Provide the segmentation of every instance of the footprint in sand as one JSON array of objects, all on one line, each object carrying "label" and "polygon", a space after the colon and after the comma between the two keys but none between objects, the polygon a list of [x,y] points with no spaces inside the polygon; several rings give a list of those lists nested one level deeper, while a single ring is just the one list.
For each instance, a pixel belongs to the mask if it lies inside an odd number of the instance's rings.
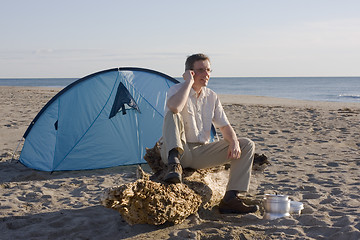
[{"label": "footprint in sand", "polygon": [[298,220],[302,225],[307,226],[320,226],[325,227],[329,225],[324,221],[315,217],[316,216],[310,215],[301,215],[298,219]]},{"label": "footprint in sand", "polygon": [[[317,190],[316,187],[312,186],[301,186],[301,190],[305,191],[312,192]],[[312,174],[308,174],[309,177],[311,177],[309,175],[314,175]]]},{"label": "footprint in sand", "polygon": [[335,199],[329,196],[328,197],[320,202],[320,204],[328,204],[332,203],[336,201]]},{"label": "footprint in sand", "polygon": [[315,168],[327,168],[327,166],[323,164],[317,164],[316,163]]},{"label": "footprint in sand", "polygon": [[324,173],[329,174],[334,173],[339,171],[333,170],[318,170],[319,173]]},{"label": "footprint in sand", "polygon": [[173,237],[183,239],[196,239],[198,238],[197,233],[197,232],[190,231],[189,229],[182,229],[184,230],[175,231],[170,235],[173,235]]},{"label": "footprint in sand", "polygon": [[328,161],[327,166],[332,167],[337,167],[340,165],[338,163],[334,162],[329,162]]},{"label": "footprint in sand", "polygon": [[269,134],[273,135],[274,134],[278,134],[280,132],[277,130],[273,130],[269,131]]},{"label": "footprint in sand", "polygon": [[354,223],[354,219],[349,216],[343,216],[337,219],[335,219],[335,224],[334,222],[333,226],[340,227],[345,227],[353,224]]},{"label": "footprint in sand", "polygon": [[339,188],[333,188],[331,192],[332,195],[342,195],[343,193],[343,191]]},{"label": "footprint in sand", "polygon": [[37,201],[41,198],[41,194],[36,192],[31,192],[29,193],[24,196],[20,196],[17,198],[21,201],[30,202],[39,202]]},{"label": "footprint in sand", "polygon": [[347,214],[342,211],[336,211],[332,209],[333,210],[329,210],[328,212],[330,217],[331,215],[331,217],[338,216],[343,216]]}]

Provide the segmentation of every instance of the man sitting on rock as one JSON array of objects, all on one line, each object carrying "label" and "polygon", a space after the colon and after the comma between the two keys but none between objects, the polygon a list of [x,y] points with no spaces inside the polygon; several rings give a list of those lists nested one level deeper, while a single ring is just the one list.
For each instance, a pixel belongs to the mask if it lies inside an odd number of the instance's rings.
[{"label": "man sitting on rock", "polygon": [[[226,163],[231,162],[230,174],[226,192],[219,206],[220,213],[239,213],[241,214],[255,212],[259,209],[257,205],[246,205],[242,200],[240,195],[248,191],[255,148],[255,144],[250,139],[237,137],[227,118],[219,99],[215,92],[206,87],[210,77],[211,69],[209,57],[203,54],[195,54],[188,57],[185,64],[185,71],[183,75],[184,82],[175,85],[170,88],[167,95],[166,114],[164,119],[163,132],[163,144],[160,146],[162,159],[168,166],[168,171],[164,178],[167,183],[182,183],[182,168],[202,169],[221,165]],[[210,143],[212,123],[219,128],[224,139]]]}]

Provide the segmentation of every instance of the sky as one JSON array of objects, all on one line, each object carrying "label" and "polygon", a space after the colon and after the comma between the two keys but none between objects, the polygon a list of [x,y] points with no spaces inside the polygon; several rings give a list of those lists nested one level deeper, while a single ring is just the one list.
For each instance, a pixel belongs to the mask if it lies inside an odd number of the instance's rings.
[{"label": "sky", "polygon": [[153,69],[175,77],[180,77],[184,70],[184,63],[187,56],[201,52],[210,56],[214,77],[281,77],[312,76],[360,76],[360,0],[354,0],[193,0],[97,0],[0,0],[0,78],[66,78],[80,78],[95,72],[111,68],[131,66]]}]

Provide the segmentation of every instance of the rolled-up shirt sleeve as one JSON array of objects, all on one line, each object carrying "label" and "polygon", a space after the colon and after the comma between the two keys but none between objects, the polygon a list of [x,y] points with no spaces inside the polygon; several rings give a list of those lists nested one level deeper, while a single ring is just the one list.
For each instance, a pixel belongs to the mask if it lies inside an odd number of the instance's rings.
[{"label": "rolled-up shirt sleeve", "polygon": [[231,124],[230,123],[228,120],[224,110],[220,101],[219,98],[216,98],[215,105],[213,120],[214,125],[218,128],[223,127]]}]

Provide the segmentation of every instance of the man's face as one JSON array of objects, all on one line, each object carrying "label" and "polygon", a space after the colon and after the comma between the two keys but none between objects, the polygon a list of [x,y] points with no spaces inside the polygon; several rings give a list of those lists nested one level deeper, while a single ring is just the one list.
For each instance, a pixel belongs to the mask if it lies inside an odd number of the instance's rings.
[{"label": "man's face", "polygon": [[194,62],[192,71],[193,70],[195,72],[194,79],[194,85],[197,87],[202,87],[207,86],[210,75],[211,69],[210,62],[207,60],[200,60],[195,62]]}]

